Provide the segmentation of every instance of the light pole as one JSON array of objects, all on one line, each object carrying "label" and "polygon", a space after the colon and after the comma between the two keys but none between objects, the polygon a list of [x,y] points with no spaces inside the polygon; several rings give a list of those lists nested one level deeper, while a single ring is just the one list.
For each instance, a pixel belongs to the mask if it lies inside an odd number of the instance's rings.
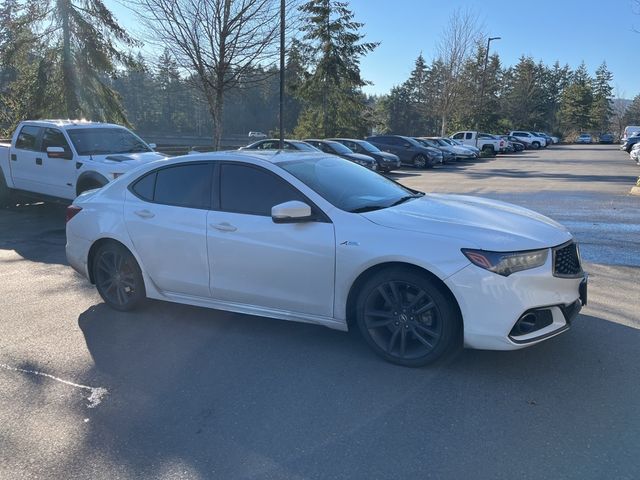
[{"label": "light pole", "polygon": [[487,41],[487,45],[484,62],[483,70],[481,82],[481,86],[479,102],[479,110],[478,114],[476,118],[476,131],[478,131],[479,125],[479,118],[481,113],[484,106],[484,95],[486,72],[489,54],[490,44],[493,40],[500,40],[502,37],[489,37]]},{"label": "light pole", "polygon": [[279,149],[284,150],[284,111],[285,79],[285,0],[281,0],[280,11],[280,88],[279,111]]}]

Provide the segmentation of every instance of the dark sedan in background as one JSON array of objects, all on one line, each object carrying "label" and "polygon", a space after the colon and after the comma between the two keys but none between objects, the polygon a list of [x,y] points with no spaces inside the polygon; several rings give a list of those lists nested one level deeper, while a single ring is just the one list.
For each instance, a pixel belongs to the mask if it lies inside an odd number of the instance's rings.
[{"label": "dark sedan in background", "polygon": [[315,139],[305,139],[304,142],[309,144],[318,149],[326,153],[338,156],[370,169],[373,170],[377,170],[377,163],[375,159],[370,156],[357,153],[355,153],[350,149],[341,143],[336,141]]},{"label": "dark sedan in background", "polygon": [[443,164],[450,163],[456,161],[456,156],[451,150],[447,148],[442,146],[436,141],[427,137],[412,137],[417,141],[428,147],[434,148],[438,150],[442,153],[443,158],[442,162]]},{"label": "dark sedan in background", "polygon": [[422,169],[425,168],[430,168],[443,161],[443,156],[440,150],[432,147],[428,147],[410,137],[395,135],[379,135],[366,138],[367,141],[382,150],[397,155],[400,159],[401,163]]},{"label": "dark sedan in background", "polygon": [[375,159],[378,165],[378,170],[382,172],[388,172],[400,168],[401,164],[398,156],[387,152],[382,151],[372,144],[364,140],[345,138],[333,138],[328,140],[339,142],[351,150],[355,153],[367,155]]}]

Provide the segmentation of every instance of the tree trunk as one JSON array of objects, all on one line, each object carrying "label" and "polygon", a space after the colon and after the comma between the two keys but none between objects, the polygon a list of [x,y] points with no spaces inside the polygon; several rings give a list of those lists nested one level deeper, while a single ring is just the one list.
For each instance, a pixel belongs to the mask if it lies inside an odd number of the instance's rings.
[{"label": "tree trunk", "polygon": [[63,41],[62,64],[63,88],[64,102],[68,118],[77,118],[81,116],[80,107],[77,96],[75,77],[73,69],[73,60],[72,56],[70,35],[69,14],[70,5],[65,1],[58,0],[58,5],[62,18]]},{"label": "tree trunk", "polygon": [[442,137],[446,136],[447,122],[447,117],[446,113],[443,113],[441,117],[441,135]]}]

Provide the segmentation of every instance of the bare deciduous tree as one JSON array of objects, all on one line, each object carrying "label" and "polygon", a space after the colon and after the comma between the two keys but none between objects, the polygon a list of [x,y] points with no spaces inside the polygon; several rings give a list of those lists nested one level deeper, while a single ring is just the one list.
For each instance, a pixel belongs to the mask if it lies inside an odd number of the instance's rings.
[{"label": "bare deciduous tree", "polygon": [[437,98],[437,108],[441,121],[441,135],[446,135],[447,123],[463,84],[462,74],[466,61],[473,55],[476,45],[482,39],[481,28],[476,14],[469,10],[458,9],[453,12],[436,48],[437,61],[440,65],[440,78],[437,82],[440,86]]},{"label": "bare deciduous tree", "polygon": [[[215,148],[219,149],[222,132],[223,94],[238,85],[249,70],[259,65],[266,67],[272,65],[277,57],[278,46],[280,2],[276,0],[129,0],[140,16],[143,25],[152,39],[170,51],[184,69],[192,73],[207,102],[213,125],[213,141]],[[287,4],[292,4],[295,0],[287,0]]]}]

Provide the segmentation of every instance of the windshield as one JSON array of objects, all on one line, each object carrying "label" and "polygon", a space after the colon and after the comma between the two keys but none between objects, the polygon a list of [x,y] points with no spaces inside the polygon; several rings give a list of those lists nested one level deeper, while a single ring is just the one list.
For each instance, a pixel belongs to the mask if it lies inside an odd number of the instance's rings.
[{"label": "windshield", "polygon": [[439,144],[439,145],[444,146],[450,146],[450,144],[444,140],[440,138],[436,139],[433,140]]},{"label": "windshield", "polygon": [[433,147],[437,148],[438,146],[439,145],[435,142],[429,139],[416,138],[415,140],[422,144],[423,145],[429,147]]},{"label": "windshield", "polygon": [[111,127],[106,127],[102,128],[76,128],[68,130],[69,136],[76,150],[79,155],[102,155],[122,153],[127,153],[148,152],[153,151],[140,138],[125,128]]},{"label": "windshield", "polygon": [[303,151],[309,151],[316,152],[319,150],[306,142],[291,142],[298,150]]},{"label": "windshield", "polygon": [[420,195],[390,180],[385,177],[353,163],[337,157],[328,157],[318,160],[296,160],[279,163],[279,166],[297,178],[332,204],[340,209],[351,212],[362,212],[385,208]]},{"label": "windshield", "polygon": [[370,143],[365,141],[361,141],[357,143],[364,149],[369,152],[376,153],[381,151],[376,147]]},{"label": "windshield", "polygon": [[351,154],[354,152],[353,151],[344,145],[338,142],[329,141],[327,142],[326,142],[336,153],[341,154]]}]

